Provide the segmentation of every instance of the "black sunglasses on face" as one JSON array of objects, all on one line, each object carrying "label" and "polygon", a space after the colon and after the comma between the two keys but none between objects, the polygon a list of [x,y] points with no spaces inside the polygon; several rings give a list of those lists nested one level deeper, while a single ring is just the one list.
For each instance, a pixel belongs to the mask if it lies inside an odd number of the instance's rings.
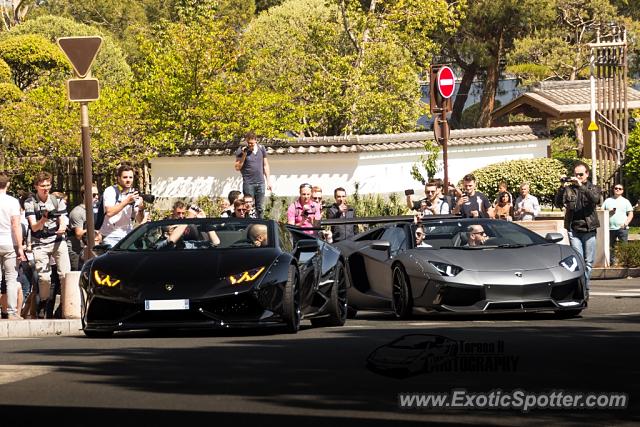
[{"label": "black sunglasses on face", "polygon": [[614,190],[623,190],[623,188],[621,187],[614,187]]},{"label": "black sunglasses on face", "polygon": [[584,173],[575,173],[575,176],[580,177],[584,176],[586,174]]}]

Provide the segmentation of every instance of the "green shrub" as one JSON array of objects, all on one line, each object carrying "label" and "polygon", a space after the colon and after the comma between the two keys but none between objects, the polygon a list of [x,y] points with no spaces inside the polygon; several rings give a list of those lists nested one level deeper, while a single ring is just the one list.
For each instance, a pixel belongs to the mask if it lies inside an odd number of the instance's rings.
[{"label": "green shrub", "polygon": [[15,84],[11,83],[0,83],[0,104],[7,102],[17,102],[21,100],[24,94]]},{"label": "green shrub", "polygon": [[496,196],[499,182],[505,181],[510,192],[517,194],[521,183],[527,181],[530,185],[530,193],[538,198],[541,203],[552,204],[555,193],[559,186],[559,179],[562,175],[566,175],[568,170],[564,163],[558,159],[540,158],[509,161],[491,165],[472,171],[477,180],[477,189],[485,194],[492,200]]},{"label": "green shrub", "polygon": [[621,266],[627,268],[636,268],[640,267],[640,241],[630,241],[628,242],[621,242],[617,244],[615,248],[617,264]]},{"label": "green shrub", "polygon": [[8,83],[12,81],[11,69],[7,63],[3,60],[0,59],[0,83]]}]

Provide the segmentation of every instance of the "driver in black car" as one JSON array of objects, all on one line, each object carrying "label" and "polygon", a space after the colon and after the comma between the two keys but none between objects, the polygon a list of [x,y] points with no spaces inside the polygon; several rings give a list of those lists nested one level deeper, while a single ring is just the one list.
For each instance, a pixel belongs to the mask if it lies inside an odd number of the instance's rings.
[{"label": "driver in black car", "polygon": [[239,240],[234,242],[232,246],[250,246],[263,247],[268,245],[268,227],[264,224],[252,224],[247,227],[247,238]]}]

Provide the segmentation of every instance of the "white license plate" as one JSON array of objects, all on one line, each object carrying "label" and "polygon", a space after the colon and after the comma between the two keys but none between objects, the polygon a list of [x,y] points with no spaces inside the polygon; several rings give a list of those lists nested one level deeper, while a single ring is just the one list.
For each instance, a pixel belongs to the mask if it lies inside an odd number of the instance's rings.
[{"label": "white license plate", "polygon": [[172,300],[145,300],[145,310],[149,311],[152,310],[189,310],[189,299],[174,299]]}]

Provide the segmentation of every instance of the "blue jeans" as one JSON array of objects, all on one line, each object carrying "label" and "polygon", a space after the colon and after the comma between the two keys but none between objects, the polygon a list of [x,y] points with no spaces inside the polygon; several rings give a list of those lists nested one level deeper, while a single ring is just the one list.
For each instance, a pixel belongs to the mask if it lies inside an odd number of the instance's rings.
[{"label": "blue jeans", "polygon": [[265,185],[264,183],[252,184],[243,182],[243,194],[254,197],[256,213],[258,218],[263,218],[264,207]]},{"label": "blue jeans", "polygon": [[568,231],[568,235],[571,247],[578,252],[579,255],[583,257],[585,264],[585,281],[587,290],[589,290],[589,282],[591,275],[591,273],[595,259],[596,249],[596,232],[578,232]]},{"label": "blue jeans", "polygon": [[626,242],[628,241],[628,235],[629,231],[627,227],[626,229],[610,230],[609,229],[610,247],[610,263],[612,266],[615,265],[616,260],[615,257],[615,248],[617,241]]}]

